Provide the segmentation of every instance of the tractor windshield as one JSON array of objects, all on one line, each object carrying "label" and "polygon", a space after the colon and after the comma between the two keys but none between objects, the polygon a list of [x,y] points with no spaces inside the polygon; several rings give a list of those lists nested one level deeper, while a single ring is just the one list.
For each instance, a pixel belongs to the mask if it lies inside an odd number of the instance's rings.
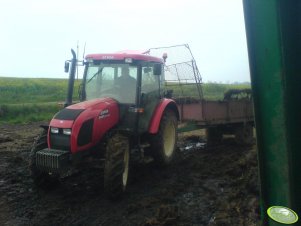
[{"label": "tractor windshield", "polygon": [[85,89],[86,93],[86,99],[89,100],[97,98],[106,97],[110,97],[116,100],[121,103],[131,104],[135,104],[136,94],[137,68],[138,67],[127,64],[115,64],[101,63],[96,65],[92,64],[88,65],[86,79],[86,85]]}]

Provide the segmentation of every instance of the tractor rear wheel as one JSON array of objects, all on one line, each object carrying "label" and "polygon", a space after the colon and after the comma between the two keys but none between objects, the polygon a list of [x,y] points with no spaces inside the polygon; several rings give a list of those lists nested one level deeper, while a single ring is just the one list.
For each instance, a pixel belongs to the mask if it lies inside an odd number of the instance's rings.
[{"label": "tractor rear wheel", "polygon": [[152,136],[151,139],[151,147],[154,159],[158,164],[163,166],[168,164],[171,163],[175,156],[176,151],[177,137],[177,120],[176,116],[174,112],[169,110],[166,110],[163,115],[160,124],[158,133]]},{"label": "tractor rear wheel", "polygon": [[120,197],[125,190],[128,182],[129,171],[130,151],[129,142],[129,138],[123,135],[119,134],[114,134],[108,141],[106,147],[106,157],[104,171],[104,186],[105,192],[108,196],[108,197],[112,199],[116,199]]},{"label": "tractor rear wheel", "polygon": [[50,188],[58,182],[58,178],[51,176],[47,173],[40,170],[36,167],[36,152],[37,152],[48,147],[47,142],[47,130],[44,130],[35,140],[31,149],[29,162],[29,166],[30,174],[36,186],[43,188]]}]

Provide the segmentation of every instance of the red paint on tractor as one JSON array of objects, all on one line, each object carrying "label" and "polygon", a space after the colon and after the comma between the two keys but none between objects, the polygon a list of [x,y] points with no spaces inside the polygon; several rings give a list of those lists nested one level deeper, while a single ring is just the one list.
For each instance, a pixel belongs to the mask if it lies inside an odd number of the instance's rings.
[{"label": "red paint on tractor", "polygon": [[74,121],[72,120],[66,120],[52,119],[50,123],[51,128],[52,127],[61,128],[72,128],[72,126]]},{"label": "red paint on tractor", "polygon": [[149,125],[149,133],[154,134],[158,132],[160,124],[161,119],[165,110],[168,106],[172,106],[173,105],[175,109],[177,109],[175,100],[169,99],[164,98],[157,106],[154,112]]},{"label": "red paint on tractor", "polygon": [[[118,103],[114,100],[110,98],[100,98],[75,104],[67,107],[69,109],[85,109],[74,121],[68,120],[62,120],[52,119],[50,123],[50,127],[65,128],[72,128],[70,147],[71,153],[75,153],[81,151],[86,150],[94,146],[102,139],[103,135],[118,123],[119,119],[119,110]],[[93,121],[92,141],[87,144],[82,146],[78,146],[77,142],[80,130],[84,122],[92,119]],[[49,149],[51,146],[48,134],[48,139]]]},{"label": "red paint on tractor", "polygon": [[131,58],[135,60],[139,60],[143,61],[163,63],[163,59],[156,57],[151,56],[149,55],[133,53],[134,52],[129,51],[127,54],[127,52],[123,52],[110,54],[88,54],[86,57],[86,59],[100,60],[123,60],[126,58]]}]

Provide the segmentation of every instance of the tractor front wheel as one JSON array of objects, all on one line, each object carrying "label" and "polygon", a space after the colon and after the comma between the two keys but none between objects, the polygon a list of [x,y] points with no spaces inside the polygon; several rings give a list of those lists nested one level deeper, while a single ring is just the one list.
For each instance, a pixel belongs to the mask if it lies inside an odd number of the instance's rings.
[{"label": "tractor front wheel", "polygon": [[151,147],[154,159],[160,165],[166,165],[170,163],[174,159],[176,151],[177,137],[177,119],[174,112],[167,110],[163,115],[162,119],[161,120],[158,133],[152,136],[151,139]]},{"label": "tractor front wheel", "polygon": [[120,197],[122,193],[126,190],[127,183],[128,183],[130,155],[129,138],[120,134],[116,134],[109,138],[106,147],[106,155],[104,171],[104,186],[105,192],[109,198],[114,199]]}]

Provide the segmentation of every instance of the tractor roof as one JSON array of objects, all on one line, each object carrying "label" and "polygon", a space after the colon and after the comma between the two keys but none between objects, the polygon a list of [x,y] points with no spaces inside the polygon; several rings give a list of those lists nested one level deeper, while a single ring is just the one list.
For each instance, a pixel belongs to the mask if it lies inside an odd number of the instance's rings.
[{"label": "tractor roof", "polygon": [[135,60],[139,60],[153,62],[163,63],[163,59],[156,57],[148,55],[148,51],[142,51],[124,50],[126,51],[122,51],[114,53],[95,54],[88,54],[86,57],[86,59],[100,60],[124,60],[127,58],[131,58]]}]

